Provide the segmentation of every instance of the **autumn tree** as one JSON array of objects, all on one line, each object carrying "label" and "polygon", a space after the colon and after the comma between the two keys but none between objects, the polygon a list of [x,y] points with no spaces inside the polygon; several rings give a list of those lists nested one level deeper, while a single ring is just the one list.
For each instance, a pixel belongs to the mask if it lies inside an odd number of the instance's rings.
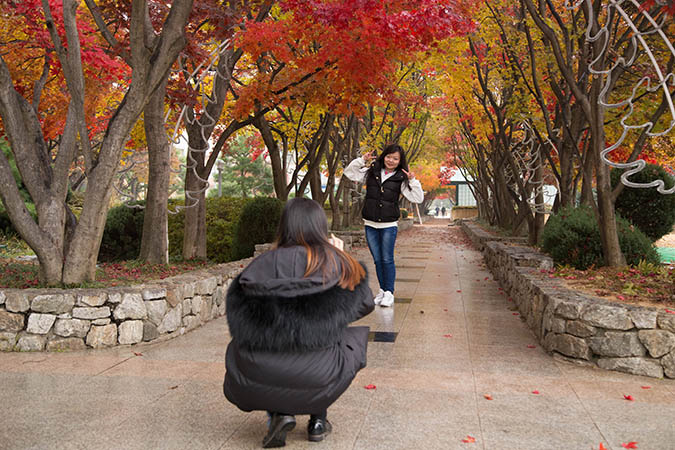
[{"label": "autumn tree", "polygon": [[[463,13],[463,7],[459,2],[450,6],[438,0],[413,1],[393,0],[384,1],[361,0],[357,2],[301,1],[286,0],[277,2],[263,2],[252,14],[242,15],[243,21],[233,41],[224,48],[232,54],[214,81],[211,99],[204,108],[187,114],[189,143],[193,176],[186,180],[186,193],[192,193],[197,203],[187,215],[183,257],[205,257],[205,225],[199,205],[209,175],[223,142],[240,128],[252,123],[258,129],[266,145],[272,166],[276,196],[285,199],[289,191],[279,138],[273,128],[278,108],[291,107],[297,110],[305,103],[321,106],[328,113],[323,118],[327,127],[337,117],[346,117],[361,112],[368,99],[381,94],[390,84],[389,74],[397,68],[400,61],[428,48],[437,39],[468,30],[473,24]],[[322,162],[322,158],[312,158],[311,180],[316,184],[316,169]],[[232,94],[231,100],[225,100],[226,93]],[[223,108],[216,102],[224,101]]]},{"label": "autumn tree", "polygon": [[[114,34],[114,28],[100,21],[94,26],[97,15],[95,2],[88,0],[86,9],[76,0],[50,1],[2,2],[2,26],[19,26],[23,32],[20,36],[21,45],[35,49],[40,58],[31,61],[30,67],[17,65],[0,55],[0,118],[23,181],[36,205],[37,222],[30,216],[21,198],[6,157],[0,153],[0,196],[16,229],[39,257],[41,282],[51,285],[79,283],[93,279],[113,181],[127,136],[151,96],[166,77],[172,64],[185,44],[184,29],[192,4],[192,0],[176,0],[163,18],[157,31],[148,19],[148,2],[132,0],[129,27],[129,46],[125,49],[111,49],[101,36]],[[92,141],[89,127],[100,118],[86,108],[91,86],[88,81],[105,73],[109,63],[120,64],[129,77],[119,79],[116,86],[124,94],[122,100],[103,123],[104,132],[100,139]],[[51,83],[60,83],[60,88],[67,92],[67,101],[55,106],[65,120],[56,148],[48,149],[41,118],[46,112],[40,108],[43,87]],[[78,154],[83,155],[87,184],[82,212],[76,221],[65,203],[68,187],[68,172]],[[129,53],[128,64],[122,64],[116,55],[125,51]],[[18,41],[2,43],[5,50]],[[35,64],[41,64],[42,70],[37,70]]]},{"label": "autumn tree", "polygon": [[[655,92],[644,85],[651,78],[658,84],[663,84],[659,77],[664,65],[672,73],[674,55],[666,49],[669,43],[654,31],[654,23],[668,13],[668,8],[648,2],[641,6],[636,2],[617,2],[610,5],[585,0],[573,6],[549,2],[545,5],[536,5],[530,0],[522,0],[525,9],[546,40],[561,75],[577,103],[588,125],[589,142],[588,155],[595,173],[595,186],[597,194],[597,215],[602,240],[605,263],[611,266],[618,266],[626,263],[619,246],[614,207],[615,195],[612,191],[609,174],[609,166],[605,158],[606,150],[632,141],[633,150],[626,164],[629,168],[642,151],[648,136],[658,134],[659,127],[666,131],[672,128],[672,120],[666,120],[664,125],[659,125],[659,119],[672,101],[672,94],[666,89]],[[583,84],[575,77],[575,69],[580,65],[586,65]],[[637,130],[637,135],[630,140],[623,142],[628,130]],[[612,108],[630,104],[629,112]],[[636,80],[632,69],[639,69],[642,78]],[[608,138],[616,143],[607,148]],[[640,57],[649,59],[646,64],[640,61]],[[581,35],[575,30],[583,30]]]}]

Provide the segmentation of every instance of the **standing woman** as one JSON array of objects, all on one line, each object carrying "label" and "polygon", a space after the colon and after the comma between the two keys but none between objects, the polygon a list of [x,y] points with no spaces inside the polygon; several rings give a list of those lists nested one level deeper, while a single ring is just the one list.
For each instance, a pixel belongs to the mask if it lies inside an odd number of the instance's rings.
[{"label": "standing woman", "polygon": [[412,203],[422,203],[424,196],[420,183],[409,170],[403,148],[396,144],[387,145],[373,164],[369,164],[374,157],[372,151],[352,161],[344,171],[345,176],[358,183],[366,182],[366,198],[362,211],[367,242],[375,263],[380,289],[374,300],[375,304],[389,308],[394,302],[394,288],[396,273],[394,258],[394,248],[398,229],[397,224],[400,214],[398,203],[401,194]]},{"label": "standing woman", "polygon": [[257,257],[232,283],[227,292],[226,307],[227,319],[232,339],[227,349],[224,394],[228,400],[244,411],[267,410],[270,420],[267,434],[262,441],[263,448],[281,447],[285,445],[286,434],[296,426],[295,414],[309,414],[308,441],[320,441],[331,432],[332,427],[327,418],[327,409],[348,387],[358,371],[366,365],[368,327],[347,327],[350,323],[370,313],[374,307],[365,269],[361,264],[335,246],[329,238],[326,216],[321,206],[312,199],[295,198],[288,201],[283,211],[277,235],[276,248]]}]

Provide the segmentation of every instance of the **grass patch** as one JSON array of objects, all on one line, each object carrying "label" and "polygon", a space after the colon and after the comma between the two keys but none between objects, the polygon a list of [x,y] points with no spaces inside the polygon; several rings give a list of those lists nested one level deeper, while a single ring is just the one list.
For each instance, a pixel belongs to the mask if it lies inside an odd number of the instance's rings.
[{"label": "grass patch", "polygon": [[26,243],[20,237],[13,235],[6,236],[0,233],[0,258],[15,258],[21,256],[27,256],[34,255],[34,253]]}]

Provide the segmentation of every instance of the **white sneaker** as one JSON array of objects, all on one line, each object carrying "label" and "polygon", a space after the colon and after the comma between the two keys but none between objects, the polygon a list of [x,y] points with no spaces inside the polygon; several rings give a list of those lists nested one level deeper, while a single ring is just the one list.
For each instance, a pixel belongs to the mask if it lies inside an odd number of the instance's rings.
[{"label": "white sneaker", "polygon": [[381,289],[379,289],[379,291],[377,295],[373,298],[375,305],[380,305],[381,302],[386,292]]},{"label": "white sneaker", "polygon": [[389,291],[385,291],[382,299],[380,302],[380,306],[385,307],[389,307],[393,306],[394,302],[394,294]]}]

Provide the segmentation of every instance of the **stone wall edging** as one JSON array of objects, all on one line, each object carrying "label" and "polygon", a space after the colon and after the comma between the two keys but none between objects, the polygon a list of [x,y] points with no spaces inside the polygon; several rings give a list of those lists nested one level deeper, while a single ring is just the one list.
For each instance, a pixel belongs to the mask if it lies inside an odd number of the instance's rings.
[{"label": "stone wall edging", "polygon": [[225,295],[230,283],[253,258],[248,258],[212,267],[138,285],[92,289],[0,289],[0,351],[51,351],[78,350],[136,344],[173,338],[225,314]]},{"label": "stone wall edging", "polygon": [[612,302],[598,297],[594,297],[569,289],[560,280],[548,278],[548,270],[553,267],[553,260],[531,248],[505,244],[500,237],[487,232],[473,223],[463,221],[459,224],[469,238],[482,253],[486,264],[505,292],[516,305],[522,318],[547,352],[573,362],[605,369],[658,378],[675,378],[675,314],[668,314],[663,309]]}]

